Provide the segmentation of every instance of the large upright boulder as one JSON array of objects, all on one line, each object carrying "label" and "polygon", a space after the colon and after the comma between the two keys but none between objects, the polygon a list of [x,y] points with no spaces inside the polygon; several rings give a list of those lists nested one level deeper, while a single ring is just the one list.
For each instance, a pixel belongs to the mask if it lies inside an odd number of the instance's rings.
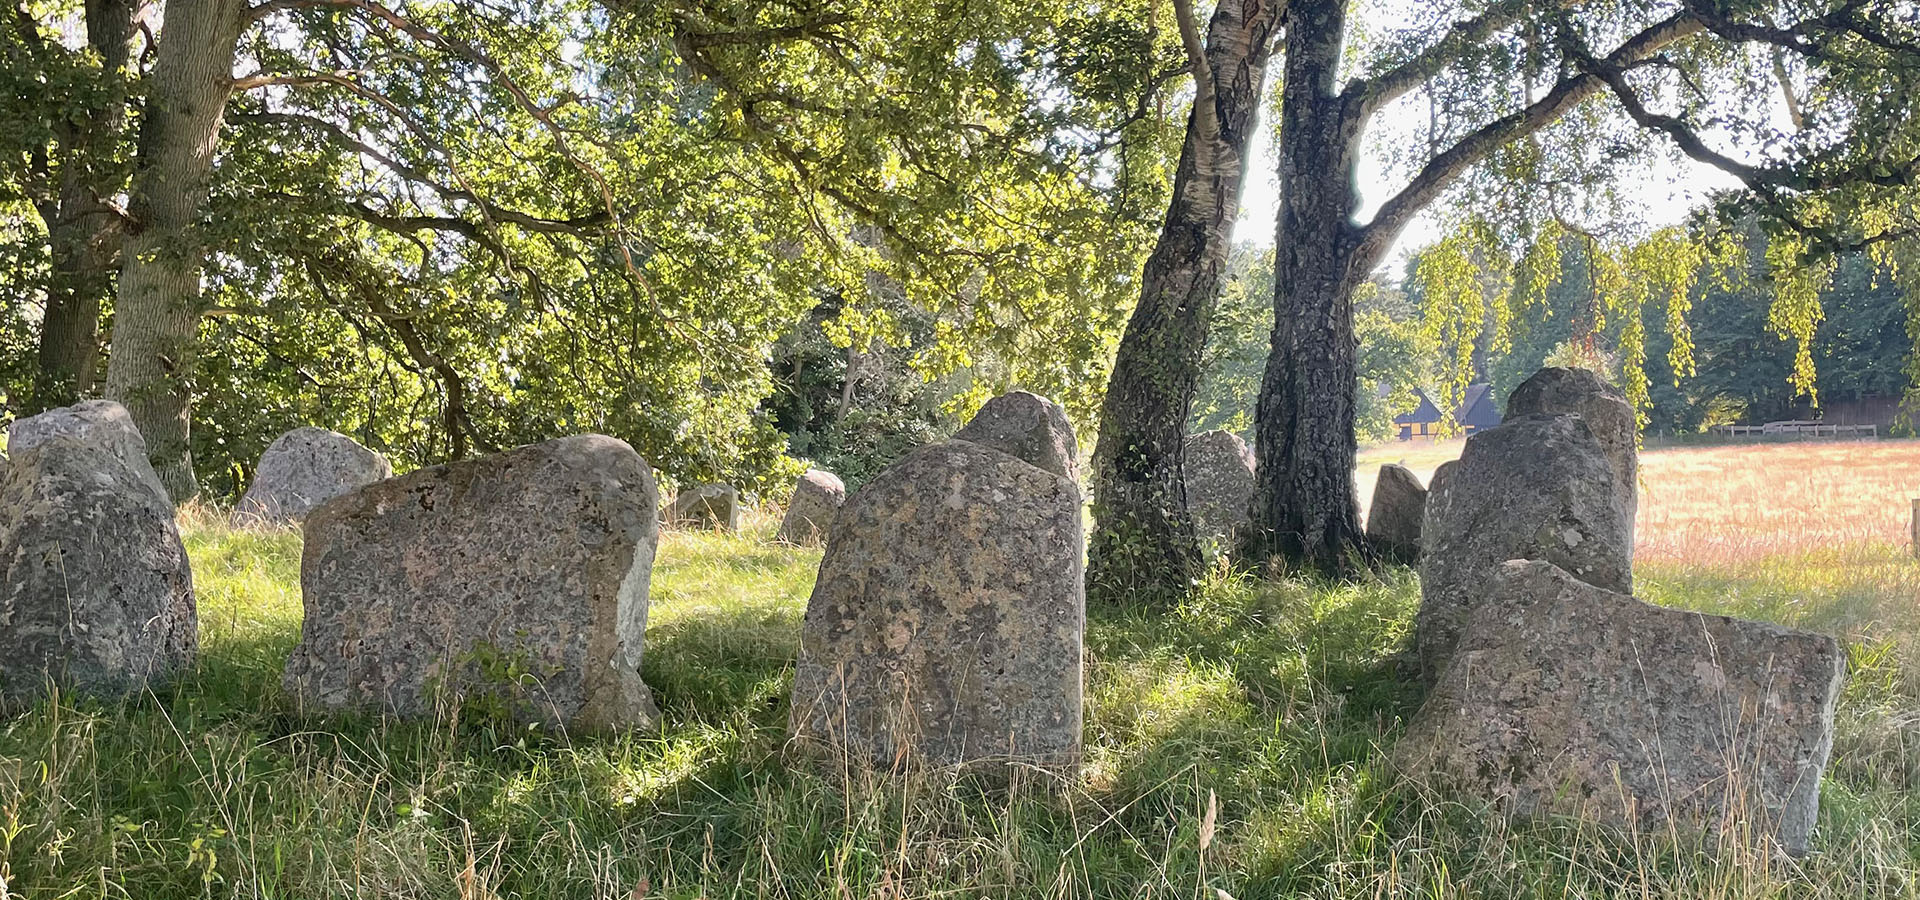
[{"label": "large upright boulder", "polygon": [[1406,772],[1447,788],[1499,802],[1516,814],[1559,813],[1664,833],[1701,829],[1770,837],[1791,853],[1805,852],[1815,820],[1819,787],[1832,744],[1834,712],[1846,664],[1842,649],[1832,638],[1767,624],[1653,606],[1592,585],[1546,562],[1517,560],[1503,564],[1484,587],[1492,597],[1473,614],[1452,659],[1395,752]]},{"label": "large upright boulder", "polygon": [[890,467],[850,497],[836,520],[806,612],[794,681],[791,724],[797,739],[879,765],[997,767],[1013,762],[1047,766],[1073,766],[1081,754],[1084,605],[1080,492],[1070,479],[1033,461],[1059,463],[1059,443],[1026,442],[1031,459],[962,439],[920,448]]},{"label": "large upright boulder", "polygon": [[286,689],[323,709],[364,705],[405,716],[425,716],[453,698],[481,698],[519,719],[593,730],[651,725],[659,716],[640,672],[652,564],[657,544],[657,493],[649,465],[620,439],[584,434],[421,470],[342,494],[311,512],[306,520],[301,576],[305,614],[300,642],[286,666]]},{"label": "large upright boulder", "polygon": [[1182,466],[1188,509],[1198,535],[1204,541],[1223,548],[1231,546],[1235,533],[1249,521],[1249,509],[1255,486],[1255,458],[1246,441],[1230,431],[1212,430],[1189,437],[1185,446]]},{"label": "large upright boulder", "polygon": [[1000,450],[1078,484],[1077,442],[1070,423],[1062,407],[1050,400],[1025,391],[1014,391],[989,400],[953,438]]},{"label": "large upright boulder", "polygon": [[16,457],[52,438],[67,437],[106,448],[130,468],[138,479],[165,500],[168,495],[151,464],[144,441],[126,409],[119,403],[108,400],[89,400],[71,406],[49,410],[33,416],[17,420],[8,427],[8,453]]},{"label": "large upright boulder", "polygon": [[740,514],[740,497],[738,489],[726,484],[708,483],[682,490],[675,496],[668,514],[669,522],[673,527],[690,529],[738,531]]},{"label": "large upright boulder", "polygon": [[[81,431],[36,436],[24,446],[14,445],[9,460],[0,465],[0,707],[30,702],[50,680],[64,688],[109,695],[137,692],[190,663],[197,648],[197,620],[191,572],[166,494],[148,481],[152,473],[129,466],[125,447]],[[136,460],[145,463],[143,447]]]},{"label": "large upright boulder", "polygon": [[1411,470],[1397,464],[1385,464],[1379,470],[1366,522],[1365,533],[1371,543],[1389,557],[1410,563],[1419,557],[1421,545],[1421,531],[1428,499],[1428,491]]},{"label": "large upright boulder", "polygon": [[1435,479],[1422,528],[1421,580],[1423,597],[1415,622],[1415,643],[1424,679],[1430,683],[1443,671],[1466,620],[1488,598],[1488,587],[1502,564],[1511,559],[1536,559],[1553,563],[1592,585],[1624,593],[1631,593],[1632,514],[1621,505],[1613,468],[1600,444],[1578,415],[1537,415],[1517,418],[1469,437],[1458,462]]},{"label": "large upright boulder", "polygon": [[845,501],[846,491],[843,481],[831,473],[811,468],[799,478],[776,535],[776,540],[796,544],[816,544],[823,543]]},{"label": "large upright boulder", "polygon": [[1637,462],[1638,422],[1634,411],[1621,390],[1589,370],[1564,367],[1546,367],[1537,371],[1511,393],[1507,402],[1506,420],[1537,414],[1568,414],[1580,416],[1598,441],[1616,474],[1616,489],[1628,514],[1630,526],[1637,507]]},{"label": "large upright boulder", "polygon": [[343,434],[307,425],[285,433],[269,445],[258,462],[252,484],[231,513],[231,522],[236,525],[260,523],[299,523],[314,508],[333,497],[392,476],[391,464],[382,456]]}]

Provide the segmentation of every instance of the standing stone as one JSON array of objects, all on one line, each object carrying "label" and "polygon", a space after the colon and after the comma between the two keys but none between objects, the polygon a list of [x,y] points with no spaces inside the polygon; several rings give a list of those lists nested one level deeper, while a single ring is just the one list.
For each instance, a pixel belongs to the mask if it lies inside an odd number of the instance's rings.
[{"label": "standing stone", "polygon": [[1535,373],[1512,392],[1507,403],[1507,420],[1533,414],[1573,414],[1584,419],[1615,470],[1617,487],[1631,524],[1637,508],[1637,455],[1638,423],[1634,412],[1624,393],[1589,370],[1563,367],[1546,367]]},{"label": "standing stone", "polygon": [[[1081,753],[1084,605],[1080,491],[1068,478],[1000,450],[967,441],[954,440],[921,448],[890,467],[849,498],[836,521],[805,616],[794,682],[791,724],[797,738],[882,766],[990,766],[1014,761],[1044,766],[1074,766]],[[1057,443],[1036,442],[1026,445],[1037,459],[1058,463]]]},{"label": "standing stone", "polygon": [[1420,556],[1421,532],[1429,493],[1410,470],[1397,464],[1385,464],[1380,468],[1367,519],[1365,533],[1374,546],[1392,558],[1411,563]]},{"label": "standing stone", "polygon": [[[191,663],[197,648],[197,619],[190,566],[165,494],[149,482],[151,467],[142,473],[129,464],[124,447],[82,438],[83,431],[37,436],[24,447],[14,446],[10,459],[0,466],[0,707],[28,703],[42,692],[49,678],[64,688],[110,695],[137,692]],[[146,466],[143,443],[132,458]]]},{"label": "standing stone", "polygon": [[1443,671],[1465,622],[1488,595],[1488,587],[1500,566],[1509,559],[1538,559],[1553,563],[1593,585],[1623,593],[1631,593],[1631,514],[1620,505],[1613,470],[1600,445],[1578,415],[1520,417],[1469,437],[1459,461],[1436,480],[1423,525],[1421,565],[1422,601],[1415,623],[1415,643],[1424,679],[1429,683]]},{"label": "standing stone", "polygon": [[1202,541],[1223,548],[1232,546],[1235,532],[1249,521],[1249,507],[1255,486],[1255,459],[1246,441],[1230,431],[1214,430],[1190,436],[1185,446],[1182,470],[1185,482],[1188,512]]},{"label": "standing stone", "polygon": [[1556,812],[1665,834],[1669,827],[1737,835],[1750,828],[1796,854],[1805,852],[1815,820],[1820,780],[1832,746],[1835,708],[1846,664],[1841,647],[1832,638],[1761,623],[1658,607],[1588,584],[1546,562],[1515,560],[1504,564],[1486,589],[1495,596],[1476,611],[1453,657],[1395,753],[1401,767],[1438,785],[1497,801],[1519,815]]},{"label": "standing stone", "polygon": [[90,400],[66,407],[49,410],[14,422],[8,427],[8,454],[18,456],[41,443],[56,437],[69,437],[104,447],[121,459],[141,482],[153,488],[163,499],[169,496],[149,461],[145,443],[124,406],[111,400]]},{"label": "standing stone", "polygon": [[284,682],[290,692],[324,709],[364,705],[405,716],[425,716],[453,697],[495,701],[517,719],[595,730],[650,725],[659,717],[640,670],[652,561],[656,550],[658,497],[649,465],[620,439],[584,434],[421,470],[354,490],[317,507],[306,519],[301,578],[305,611],[301,640],[287,664]]},{"label": "standing stone", "polygon": [[311,510],[332,497],[393,476],[388,460],[343,434],[315,427],[300,427],[280,436],[266,449],[258,463],[252,484],[233,511],[230,520],[233,525],[256,523],[300,523]]},{"label": "standing stone", "polygon": [[799,478],[776,536],[776,540],[796,544],[817,544],[823,542],[845,500],[846,492],[842,480],[831,473],[811,468]]},{"label": "standing stone", "polygon": [[1050,400],[1025,391],[1015,391],[995,398],[985,403],[969,423],[954,435],[954,439],[967,441],[1003,451],[1078,484],[1077,443],[1070,423],[1062,407]]},{"label": "standing stone", "polygon": [[677,528],[735,531],[739,528],[740,502],[738,490],[730,485],[711,483],[681,491],[674,499],[668,515],[671,524]]}]

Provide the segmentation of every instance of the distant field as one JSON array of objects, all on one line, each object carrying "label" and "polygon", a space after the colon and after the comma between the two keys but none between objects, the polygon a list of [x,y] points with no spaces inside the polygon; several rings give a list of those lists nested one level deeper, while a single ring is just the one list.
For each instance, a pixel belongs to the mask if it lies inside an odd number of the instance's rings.
[{"label": "distant field", "polygon": [[[1907,544],[1911,499],[1920,495],[1920,441],[1763,443],[1759,444],[1650,450],[1642,453],[1636,556],[1639,562],[1723,566],[1809,551]],[[1362,450],[1357,471],[1363,510],[1369,501],[1378,468],[1387,462],[1405,465],[1427,482],[1441,463],[1459,457],[1464,439],[1434,443],[1386,443]]]}]

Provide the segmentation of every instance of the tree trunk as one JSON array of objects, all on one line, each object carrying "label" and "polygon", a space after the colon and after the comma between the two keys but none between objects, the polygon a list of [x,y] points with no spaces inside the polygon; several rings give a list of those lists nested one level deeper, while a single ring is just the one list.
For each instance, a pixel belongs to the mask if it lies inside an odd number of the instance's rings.
[{"label": "tree trunk", "polygon": [[[1112,600],[1135,598],[1155,602],[1177,599],[1201,566],[1201,552],[1186,505],[1182,455],[1204,347],[1230,247],[1230,232],[1239,209],[1248,145],[1253,133],[1278,14],[1268,0],[1221,0],[1209,24],[1205,53],[1212,90],[1198,90],[1162,231],[1142,273],[1142,295],[1121,341],[1103,403],[1093,469],[1095,531],[1089,548],[1087,586],[1096,597]],[[1212,100],[1211,116],[1199,104]]]},{"label": "tree trunk", "polygon": [[133,26],[132,0],[94,0],[85,9],[88,46],[100,55],[105,98],[99,107],[78,114],[58,128],[59,181],[55,203],[40,213],[49,236],[51,255],[47,299],[37,356],[38,369],[25,406],[28,414],[74,403],[92,390],[98,362],[99,320],[102,302],[113,284],[112,267],[121,235],[122,218],[107,200],[120,190],[121,175],[115,150],[126,124],[128,64]]},{"label": "tree trunk", "polygon": [[1271,350],[1256,410],[1257,485],[1252,521],[1242,547],[1250,561],[1279,561],[1342,576],[1364,567],[1371,560],[1361,527],[1353,473],[1356,450],[1354,398],[1357,350],[1352,321],[1352,297],[1370,262],[1359,252],[1361,232],[1352,220],[1358,203],[1353,177],[1363,116],[1336,92],[1345,16],[1344,0],[1296,0],[1289,9],[1280,148],[1280,211],[1276,237],[1275,316]]},{"label": "tree trunk", "polygon": [[134,229],[126,241],[118,290],[106,389],[107,396],[125,405],[146,441],[153,466],[176,502],[198,492],[192,467],[190,424],[198,326],[202,311],[200,282],[205,250],[196,223],[208,191],[219,131],[231,91],[235,43],[245,20],[246,5],[238,0],[174,0],[168,3],[141,136],[130,209]]}]

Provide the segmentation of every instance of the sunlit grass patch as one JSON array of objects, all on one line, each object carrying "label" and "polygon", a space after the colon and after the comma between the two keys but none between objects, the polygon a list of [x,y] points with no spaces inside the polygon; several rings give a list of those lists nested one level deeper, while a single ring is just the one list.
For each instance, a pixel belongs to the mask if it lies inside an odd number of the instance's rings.
[{"label": "sunlit grass patch", "polygon": [[1813,858],[1790,863],[1703,857],[1662,837],[1632,838],[1566,821],[1513,822],[1482,806],[1423,794],[1401,782],[1385,759],[1420,699],[1402,659],[1418,585],[1406,568],[1365,584],[1265,583],[1215,571],[1173,610],[1096,606],[1088,611],[1086,766],[1068,777],[1028,772],[1009,789],[941,772],[894,778],[798,756],[786,748],[788,698],[800,624],[821,550],[772,544],[773,516],[751,512],[741,534],[670,530],[660,539],[643,670],[666,719],[658,732],[578,737],[466,718],[397,723],[369,713],[306,714],[279,691],[279,672],[300,628],[297,531],[227,529],[217,510],[182,514],[201,598],[202,656],[194,671],[169,690],[116,703],[68,697],[0,723],[0,873],[14,896],[601,898],[665,897],[1116,898],[1415,897],[1596,897],[1818,898],[1920,896],[1920,667],[1912,653],[1914,568],[1895,544],[1835,548],[1713,567],[1655,560],[1640,568],[1641,594],[1663,604],[1785,621],[1842,635],[1852,658]]}]

